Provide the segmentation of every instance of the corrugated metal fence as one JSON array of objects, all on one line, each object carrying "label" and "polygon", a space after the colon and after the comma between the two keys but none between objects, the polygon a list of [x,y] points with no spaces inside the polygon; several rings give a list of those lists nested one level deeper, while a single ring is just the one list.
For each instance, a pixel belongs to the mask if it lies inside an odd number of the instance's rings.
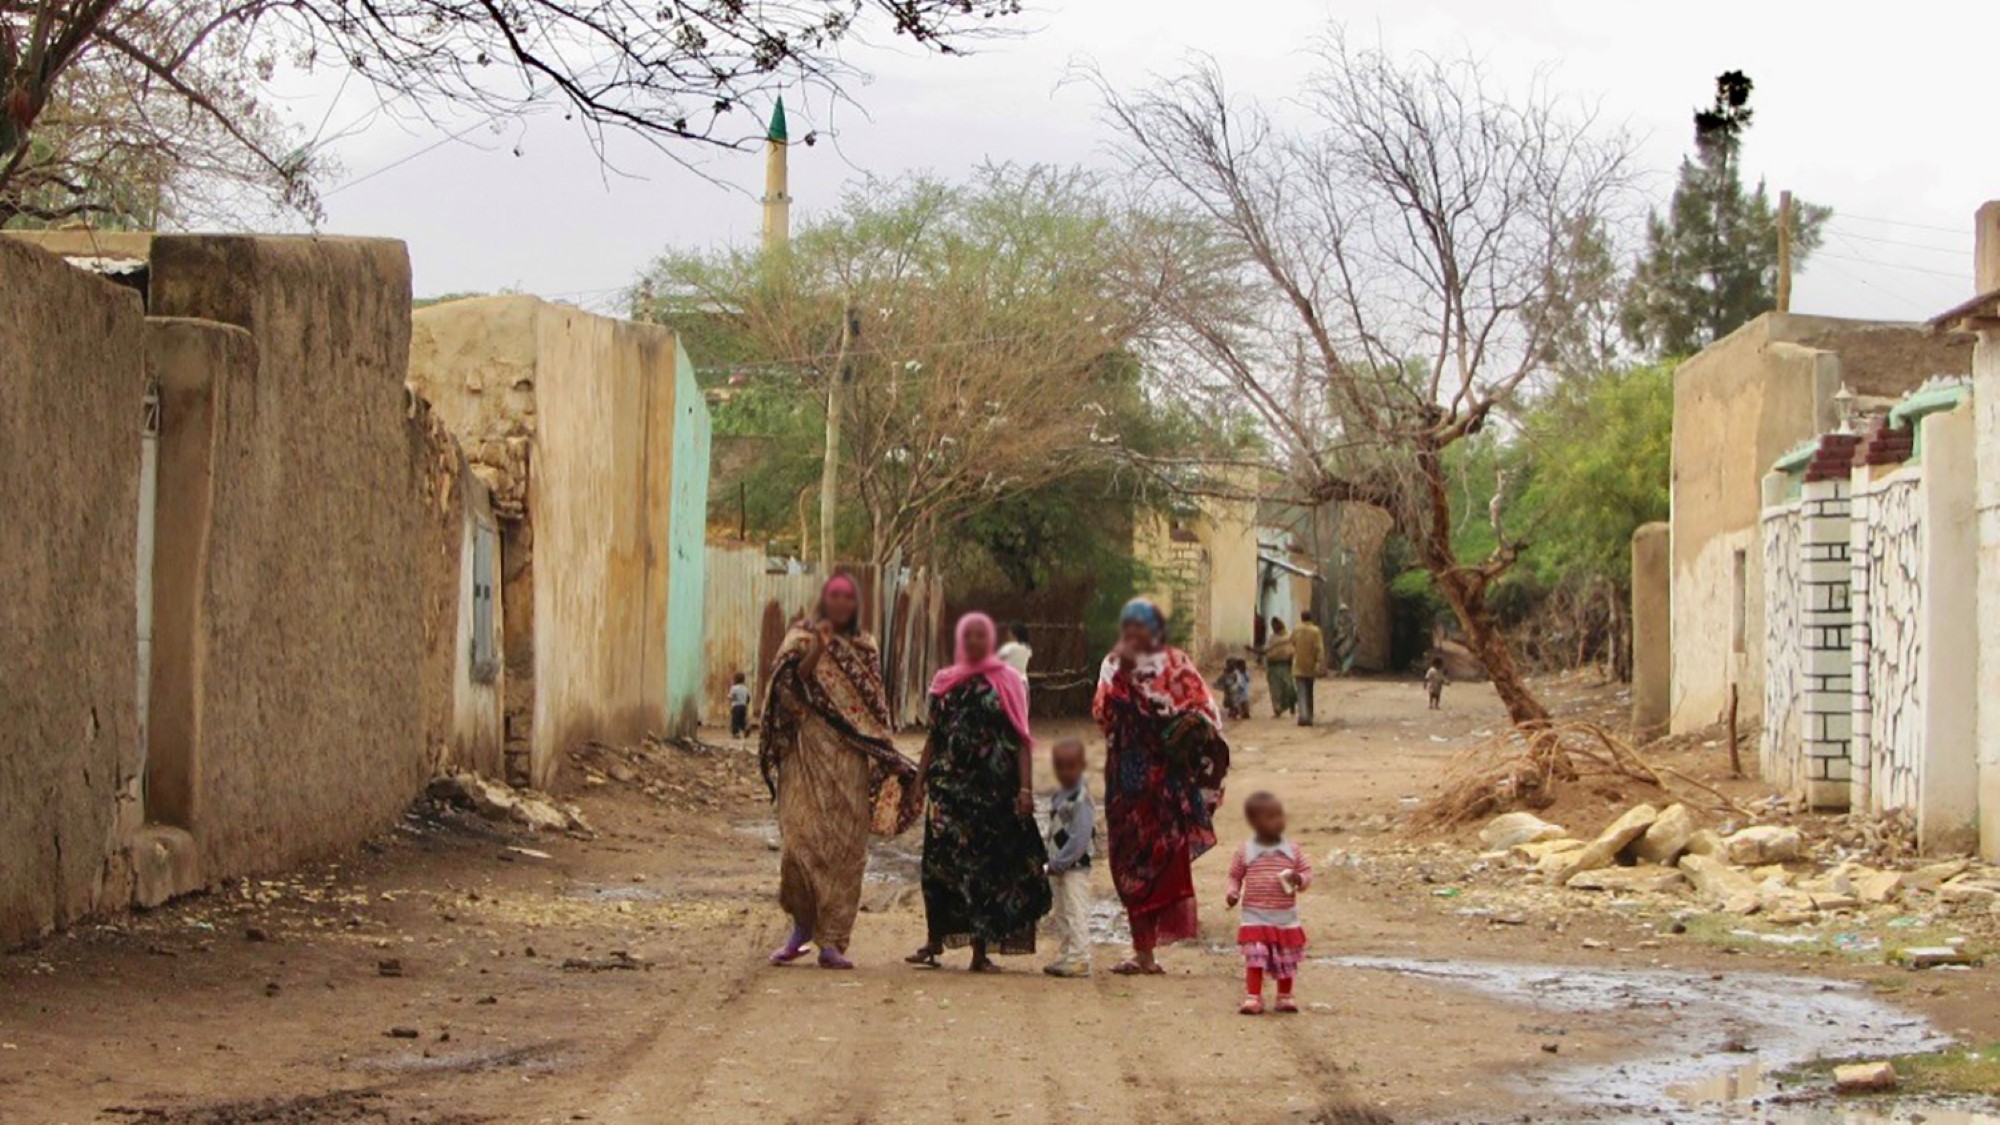
[{"label": "corrugated metal fence", "polygon": [[[707,546],[705,618],[706,678],[702,695],[703,723],[727,724],[727,692],[735,673],[744,672],[753,690],[753,716],[763,707],[764,679],[790,624],[811,611],[823,581],[816,572],[774,568],[772,560],[755,547]],[[930,676],[945,657],[945,602],[942,579],[926,572],[902,570],[894,574],[886,602],[876,595],[884,584],[871,566],[858,565],[846,568],[861,586],[863,622],[880,640],[892,711],[900,725],[913,725],[925,719],[925,696]]]}]

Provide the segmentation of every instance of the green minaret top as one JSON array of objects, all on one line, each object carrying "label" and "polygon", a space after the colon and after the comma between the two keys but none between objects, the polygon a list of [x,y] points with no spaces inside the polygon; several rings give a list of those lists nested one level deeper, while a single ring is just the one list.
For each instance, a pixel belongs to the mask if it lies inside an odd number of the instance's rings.
[{"label": "green minaret top", "polygon": [[783,143],[788,143],[788,130],[783,100],[781,95],[777,100],[769,124],[767,135],[767,139],[774,142]]}]

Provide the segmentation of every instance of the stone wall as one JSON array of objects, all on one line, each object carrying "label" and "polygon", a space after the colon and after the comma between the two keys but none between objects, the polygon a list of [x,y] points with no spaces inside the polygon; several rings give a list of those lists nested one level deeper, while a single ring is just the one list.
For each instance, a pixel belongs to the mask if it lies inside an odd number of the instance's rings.
[{"label": "stone wall", "polygon": [[427,778],[422,693],[423,633],[421,434],[408,419],[404,379],[409,350],[410,268],[401,242],[336,238],[162,235],[151,244],[150,304],[155,315],[198,318],[240,327],[256,348],[255,374],[218,390],[208,527],[204,530],[162,518],[161,539],[204,534],[196,617],[201,665],[190,687],[201,733],[192,753],[195,812],[191,824],[207,878],[269,870],[348,847],[397,818]]},{"label": "stone wall", "polygon": [[1794,501],[1767,508],[1762,519],[1762,555],[1765,584],[1763,659],[1763,725],[1760,746],[1760,773],[1765,783],[1782,794],[1802,792],[1804,780],[1801,746],[1800,694],[1803,678],[1801,642],[1803,631],[1801,596],[1804,581],[1800,565],[1800,506]]},{"label": "stone wall", "polygon": [[1919,470],[1906,470],[1856,493],[1854,541],[1855,635],[1856,803],[1875,811],[1916,807],[1920,796],[1925,693],[1920,671],[1923,639],[1920,623],[1923,605],[1921,557],[1923,479]]},{"label": "stone wall", "polygon": [[0,318],[0,494],[6,497],[0,559],[0,728],[0,947],[9,946],[76,919],[101,905],[106,858],[117,845],[122,810],[137,807],[140,755],[138,714],[136,552],[144,367],[144,315],[138,295],[71,268],[58,258],[18,242],[0,238],[0,292],[6,295],[7,315]]}]

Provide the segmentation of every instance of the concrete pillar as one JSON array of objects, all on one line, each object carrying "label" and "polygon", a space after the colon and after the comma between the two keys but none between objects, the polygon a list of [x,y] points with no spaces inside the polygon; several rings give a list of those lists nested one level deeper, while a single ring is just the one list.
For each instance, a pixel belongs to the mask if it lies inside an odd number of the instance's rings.
[{"label": "concrete pillar", "polygon": [[1975,293],[1982,294],[2000,290],[2000,201],[1987,201],[1976,211],[1975,219]]},{"label": "concrete pillar", "polygon": [[1856,811],[1874,811],[1871,709],[1872,696],[1869,666],[1872,637],[1869,613],[1871,508],[1875,475],[1868,465],[1855,466],[1849,485],[1849,545],[1848,648],[1850,665],[1849,700],[1851,717],[1848,753],[1850,767],[1848,806]]},{"label": "concrete pillar", "polygon": [[1849,482],[1844,478],[1808,479],[1803,487],[1801,542],[1804,600],[1801,619],[1803,745],[1806,771],[1805,786],[1808,805],[1819,810],[1847,808],[1852,770],[1852,688],[1850,516]]},{"label": "concrete pillar", "polygon": [[[1970,698],[1976,708],[1980,842],[1981,855],[1989,861],[2000,862],[2000,704],[1987,702],[2000,700],[2000,326],[1980,328],[1974,358],[1974,401],[1976,466],[1977,604],[1977,690]],[[1984,236],[1989,215],[2000,215],[2000,206],[1989,204],[1980,210],[1982,249],[2000,242]],[[1980,260],[1983,274],[1988,257],[1982,252]]]},{"label": "concrete pillar", "polygon": [[1917,820],[1920,849],[1927,853],[1963,853],[1979,844],[1980,756],[1976,733],[1978,642],[1978,543],[1975,506],[1976,478],[1973,414],[1963,407],[1954,411],[1926,416],[1920,423],[1923,474],[1919,589],[1924,593],[1919,622],[1918,683],[1924,699],[1920,797]]},{"label": "concrete pillar", "polygon": [[1642,734],[1663,729],[1670,718],[1671,697],[1670,524],[1656,521],[1642,526],[1633,533],[1631,548],[1632,690],[1634,728]]}]

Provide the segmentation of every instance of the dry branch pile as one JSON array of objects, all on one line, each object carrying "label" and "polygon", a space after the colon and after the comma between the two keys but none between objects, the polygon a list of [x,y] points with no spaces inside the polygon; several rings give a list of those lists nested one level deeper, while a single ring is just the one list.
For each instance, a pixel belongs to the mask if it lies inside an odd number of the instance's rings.
[{"label": "dry branch pile", "polygon": [[1650,786],[1673,799],[1700,808],[1748,817],[1748,810],[1715,788],[1678,770],[1649,762],[1630,742],[1603,725],[1587,721],[1553,721],[1543,725],[1509,728],[1462,753],[1448,769],[1440,795],[1417,811],[1412,819],[1418,827],[1443,830],[1460,827],[1512,809],[1544,809],[1553,804],[1562,788],[1610,778]]}]

